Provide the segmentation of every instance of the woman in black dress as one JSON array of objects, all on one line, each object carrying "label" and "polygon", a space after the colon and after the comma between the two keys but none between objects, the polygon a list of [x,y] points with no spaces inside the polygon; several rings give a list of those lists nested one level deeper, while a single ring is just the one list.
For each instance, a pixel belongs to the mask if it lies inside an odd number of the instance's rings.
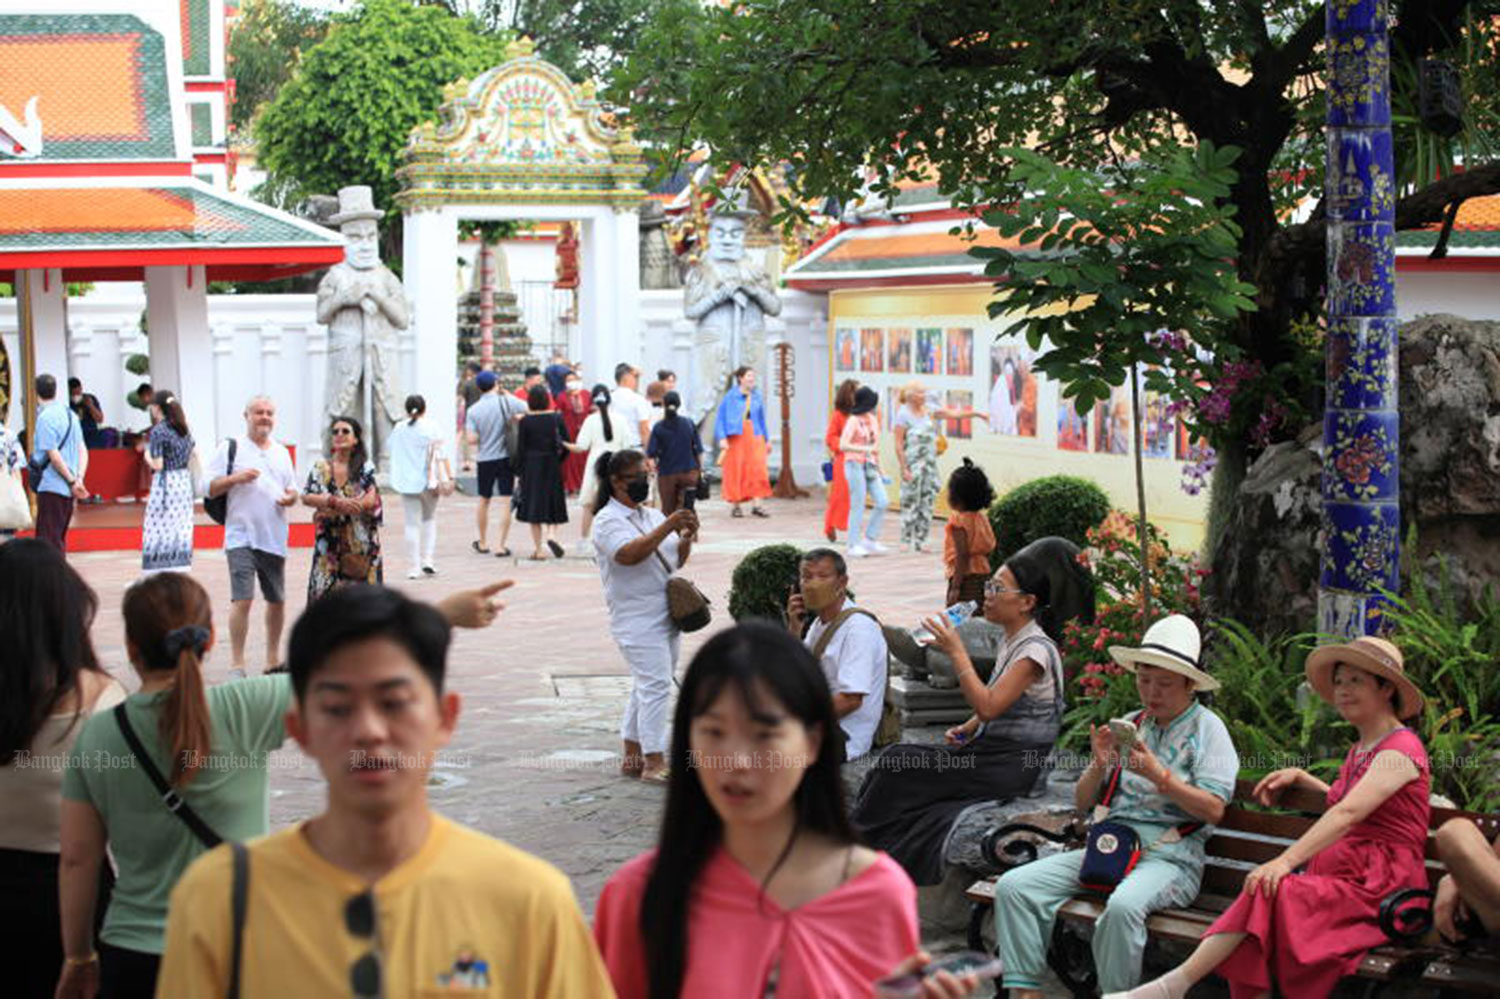
[{"label": "woman in black dress", "polygon": [[568,521],[561,467],[565,436],[560,414],[549,410],[551,401],[544,385],[536,385],[529,390],[527,398],[529,413],[520,420],[518,443],[521,486],[516,518],[530,525],[534,546],[531,560],[546,560],[543,542],[558,559],[564,555],[564,548],[555,540],[555,526]]}]

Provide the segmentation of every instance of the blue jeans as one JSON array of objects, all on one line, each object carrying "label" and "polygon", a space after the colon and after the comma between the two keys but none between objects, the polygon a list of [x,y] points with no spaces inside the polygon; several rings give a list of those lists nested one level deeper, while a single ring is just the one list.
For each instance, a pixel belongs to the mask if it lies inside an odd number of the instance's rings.
[{"label": "blue jeans", "polygon": [[849,491],[850,503],[847,527],[848,543],[852,546],[861,542],[861,521],[865,512],[865,501],[867,492],[873,502],[873,508],[862,539],[872,542],[877,541],[888,501],[885,485],[876,465],[872,462],[859,462],[845,459],[845,470]]}]

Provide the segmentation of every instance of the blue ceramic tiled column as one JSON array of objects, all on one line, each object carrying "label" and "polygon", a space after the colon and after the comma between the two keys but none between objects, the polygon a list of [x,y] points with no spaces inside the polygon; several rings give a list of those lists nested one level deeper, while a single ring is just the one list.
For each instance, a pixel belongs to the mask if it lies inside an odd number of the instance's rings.
[{"label": "blue ceramic tiled column", "polygon": [[1397,331],[1394,296],[1394,201],[1389,74],[1389,0],[1325,0],[1329,73],[1327,117],[1327,400],[1324,429],[1323,542],[1319,607],[1319,630],[1351,637],[1381,631],[1383,602],[1378,591],[1397,588],[1400,533],[1399,492],[1399,424],[1397,386]]}]

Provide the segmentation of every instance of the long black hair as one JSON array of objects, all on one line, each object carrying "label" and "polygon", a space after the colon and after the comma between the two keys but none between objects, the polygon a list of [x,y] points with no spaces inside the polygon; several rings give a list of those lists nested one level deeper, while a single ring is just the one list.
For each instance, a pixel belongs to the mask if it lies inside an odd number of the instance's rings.
[{"label": "long black hair", "polygon": [[624,473],[645,460],[644,454],[637,450],[627,449],[622,451],[604,452],[598,457],[591,472],[597,479],[593,513],[597,514],[605,508],[613,497],[612,479]]},{"label": "long black hair", "polygon": [[180,437],[187,438],[191,436],[185,413],[180,402],[173,391],[169,389],[159,389],[154,393],[153,402],[161,411],[164,419]]},{"label": "long black hair", "polygon": [[355,441],[347,460],[351,480],[361,472],[369,461],[368,454],[364,443],[362,426],[355,418],[347,416],[339,416],[330,421],[328,453],[332,455],[332,429],[338,422],[346,423],[352,428]]},{"label": "long black hair", "polygon": [[767,879],[782,865],[801,832],[819,833],[845,845],[857,842],[846,811],[840,769],[844,756],[831,694],[817,663],[803,645],[779,626],[751,621],[717,633],[695,655],[683,679],[673,721],[667,796],[658,843],[658,857],[645,886],[640,915],[647,962],[648,992],[651,999],[677,999],[681,991],[688,946],[688,915],[695,882],[722,839],[724,823],[708,799],[696,770],[691,764],[690,731],[693,719],[709,710],[727,686],[734,686],[758,721],[770,717],[763,695],[769,693],[789,717],[822,734],[816,759],[806,769],[791,803],[796,815],[793,832]]},{"label": "long black hair", "polygon": [[609,408],[611,401],[611,394],[607,386],[602,383],[596,383],[591,390],[591,401],[600,414],[605,441],[613,442],[613,432],[609,412]]},{"label": "long black hair", "polygon": [[9,764],[17,752],[28,749],[45,721],[68,694],[78,688],[81,671],[101,669],[89,633],[98,607],[96,594],[55,547],[35,538],[23,538],[0,545],[0,635],[5,636],[0,649],[0,765]]}]

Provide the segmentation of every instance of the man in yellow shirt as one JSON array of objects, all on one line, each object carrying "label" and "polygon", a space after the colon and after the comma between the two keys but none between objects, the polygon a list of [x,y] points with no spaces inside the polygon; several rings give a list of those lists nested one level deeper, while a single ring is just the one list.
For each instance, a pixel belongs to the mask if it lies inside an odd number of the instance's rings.
[{"label": "man in yellow shirt", "polygon": [[[613,989],[565,877],[548,863],[441,817],[429,809],[425,783],[435,755],[450,741],[459,713],[459,695],[442,691],[449,627],[436,610],[385,588],[361,586],[337,590],[310,606],[292,630],[288,662],[296,701],[287,716],[287,730],[318,764],[329,786],[325,813],[248,845],[238,981],[242,999],[339,996],[613,997]],[[236,936],[230,905],[234,880],[232,847],[224,845],[196,860],[172,892],[157,997],[215,997],[230,994]]]}]

